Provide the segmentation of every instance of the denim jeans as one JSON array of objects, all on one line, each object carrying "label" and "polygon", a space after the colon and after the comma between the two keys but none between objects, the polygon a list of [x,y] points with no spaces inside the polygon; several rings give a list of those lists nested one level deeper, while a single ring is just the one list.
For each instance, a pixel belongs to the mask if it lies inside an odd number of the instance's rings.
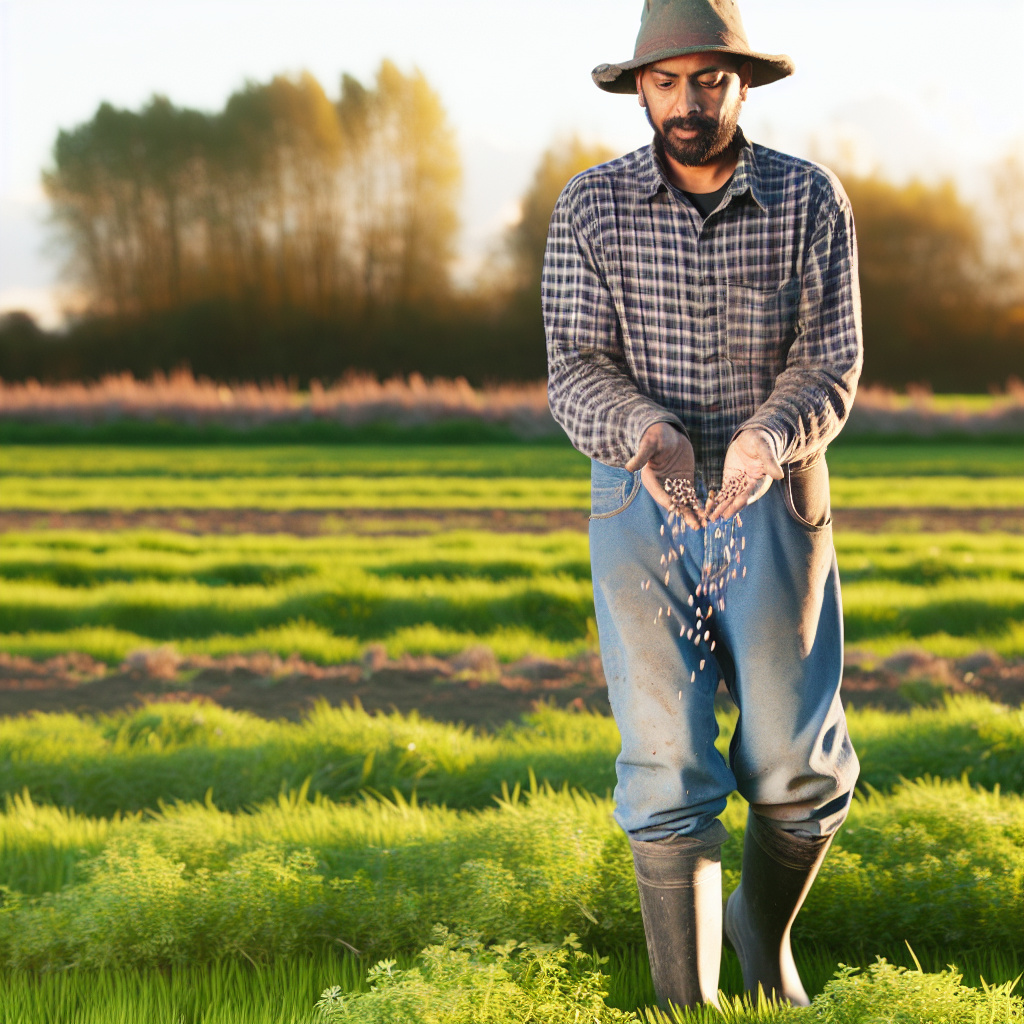
[{"label": "denim jeans", "polygon": [[[654,840],[704,831],[725,808],[727,794],[737,789],[759,814],[796,835],[829,835],[843,822],[859,771],[839,695],[843,663],[843,633],[840,589],[827,506],[827,469],[823,462],[809,474],[824,474],[824,507],[818,524],[803,519],[792,498],[809,490],[804,473],[790,473],[742,513],[742,567],[722,595],[689,600],[701,580],[706,534],[671,522],[634,473],[592,463],[591,556],[598,630],[611,707],[621,735],[623,748],[616,761],[615,819],[634,839]],[[715,693],[722,677],[740,711],[728,763],[716,749]],[[686,638],[703,612],[699,642]],[[661,562],[672,545],[677,559]]]}]

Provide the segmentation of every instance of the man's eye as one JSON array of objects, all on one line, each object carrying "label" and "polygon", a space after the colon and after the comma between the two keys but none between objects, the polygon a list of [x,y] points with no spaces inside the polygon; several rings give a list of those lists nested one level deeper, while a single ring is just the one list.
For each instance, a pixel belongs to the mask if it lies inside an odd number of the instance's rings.
[{"label": "man's eye", "polygon": [[701,86],[707,88],[714,88],[720,85],[724,77],[723,75],[719,73],[709,78],[701,79],[700,82]]}]

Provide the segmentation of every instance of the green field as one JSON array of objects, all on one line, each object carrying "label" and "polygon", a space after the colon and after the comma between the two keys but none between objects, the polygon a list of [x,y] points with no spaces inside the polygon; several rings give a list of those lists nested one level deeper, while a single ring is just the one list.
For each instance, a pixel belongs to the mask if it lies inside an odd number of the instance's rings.
[{"label": "green field", "polygon": [[[205,704],[169,703],[104,716],[40,715],[0,721],[0,1023],[327,1022],[390,1024],[623,1021],[653,1001],[628,848],[610,815],[618,732],[609,718],[546,708],[491,735],[406,716],[319,707],[303,723],[271,722]],[[0,534],[0,650],[40,657],[78,649],[115,665],[134,649],[169,643],[185,654],[268,650],[328,663],[358,658],[371,643],[390,652],[449,654],[485,642],[502,658],[575,655],[596,645],[587,539],[582,532],[516,533],[439,529],[427,536],[189,535],[142,529],[103,531],[39,529]],[[978,698],[953,698],[904,714],[851,710],[849,727],[862,762],[861,791],[794,933],[799,963],[817,1004],[809,1011],[734,1008],[730,1019],[845,1024],[1022,1021],[1024,1004],[1006,988],[1024,968],[1019,928],[1024,906],[1024,714]],[[172,508],[587,508],[589,463],[566,446],[20,446],[0,450],[0,508],[52,510]],[[848,645],[883,655],[912,645],[953,657],[988,646],[1008,657],[1024,656],[1024,536],[1009,533],[907,532],[837,532]],[[1024,507],[1024,453],[1018,445],[838,444],[829,454],[836,507]],[[738,883],[745,806],[735,795],[722,818],[734,839],[722,850],[726,891]],[[740,991],[739,963],[728,949],[723,958],[722,989]],[[721,712],[719,745],[724,751],[737,719]],[[842,962],[865,970],[828,981]]]}]

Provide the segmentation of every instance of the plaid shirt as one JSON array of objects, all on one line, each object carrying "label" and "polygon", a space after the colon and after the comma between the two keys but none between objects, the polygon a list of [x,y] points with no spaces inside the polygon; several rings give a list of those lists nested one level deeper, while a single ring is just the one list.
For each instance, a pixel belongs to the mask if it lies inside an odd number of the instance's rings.
[{"label": "plaid shirt", "polygon": [[690,203],[667,182],[653,144],[577,176],[563,190],[550,223],[542,284],[549,371],[549,402],[553,414],[580,452],[619,468],[635,454],[646,428],[665,420],[685,430],[695,447],[698,470],[707,486],[719,486],[726,449],[738,430],[757,426],[769,432],[782,463],[803,462],[815,456],[839,433],[852,404],[862,363],[862,336],[854,227],[849,202],[836,178],[822,167],[743,140],[738,166],[719,208],[704,221]]}]

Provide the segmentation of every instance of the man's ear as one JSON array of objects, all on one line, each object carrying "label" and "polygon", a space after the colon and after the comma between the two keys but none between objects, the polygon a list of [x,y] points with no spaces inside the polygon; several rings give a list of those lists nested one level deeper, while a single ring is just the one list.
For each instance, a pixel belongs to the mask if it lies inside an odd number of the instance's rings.
[{"label": "man's ear", "polygon": [[746,101],[748,90],[752,81],[753,71],[752,63],[748,61],[743,64],[738,72],[740,79],[741,86],[740,95],[741,100]]},{"label": "man's ear", "polygon": [[642,86],[643,69],[639,68],[634,71],[639,105],[643,108],[646,108],[646,102]]}]

